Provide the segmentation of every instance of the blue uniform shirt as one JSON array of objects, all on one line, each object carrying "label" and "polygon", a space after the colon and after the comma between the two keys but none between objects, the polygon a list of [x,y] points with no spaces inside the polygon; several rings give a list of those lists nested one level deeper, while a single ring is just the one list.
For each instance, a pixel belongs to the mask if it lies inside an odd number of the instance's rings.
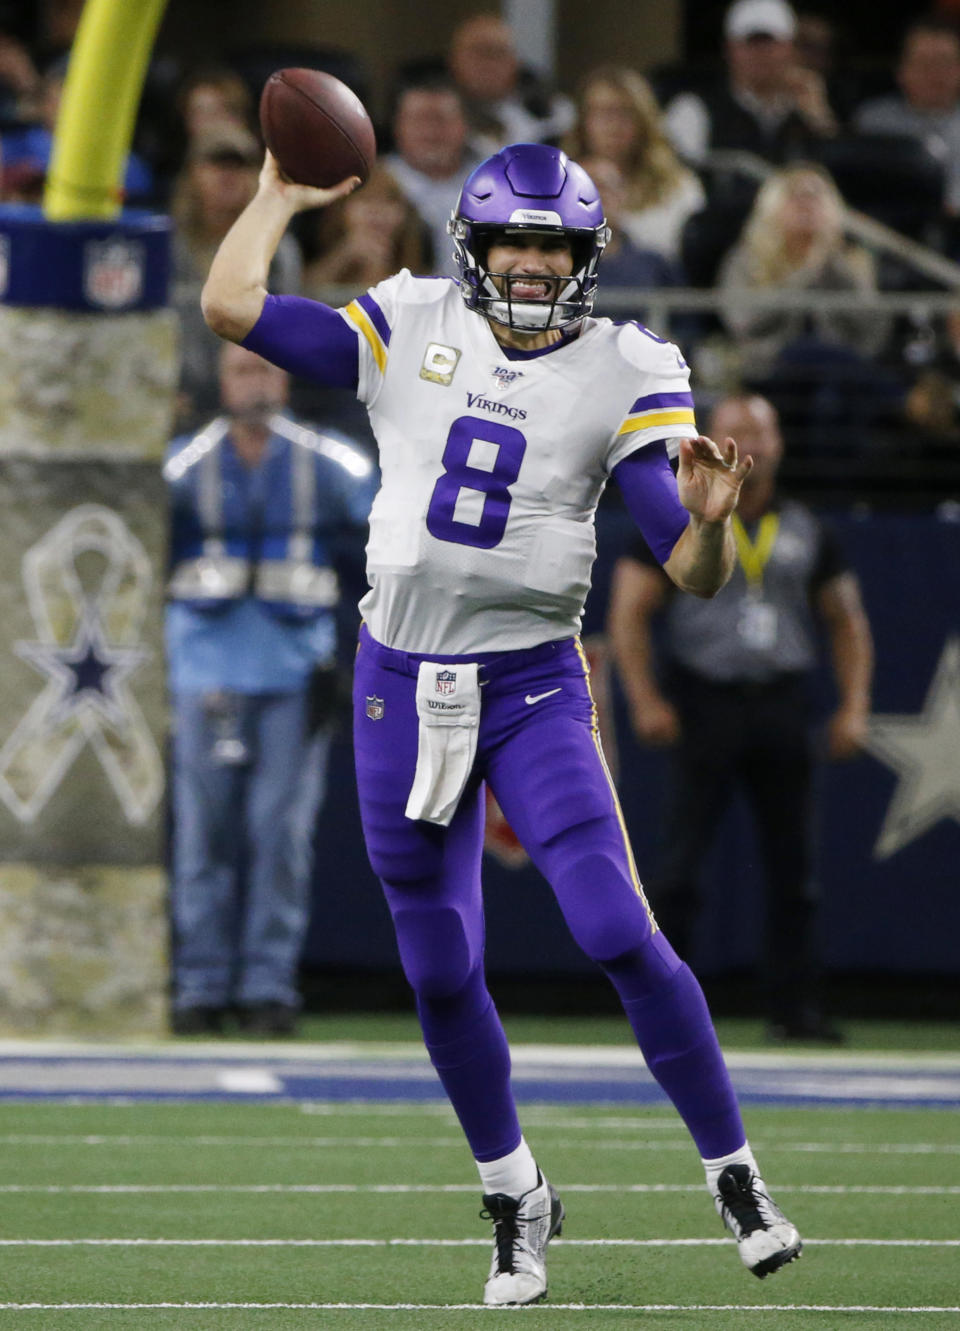
[{"label": "blue uniform shirt", "polygon": [[[225,690],[247,693],[292,692],[304,686],[315,666],[332,660],[336,647],[334,603],[302,616],[285,614],[256,594],[253,582],[240,594],[211,599],[204,605],[190,598],[170,600],[165,618],[170,687],[174,693]],[[227,433],[218,438],[209,426],[202,434],[173,441],[165,469],[171,501],[171,557],[176,587],[178,570],[203,555],[207,535],[201,493],[212,474],[219,479],[218,505],[225,553],[236,563],[243,557],[255,571],[271,557],[282,561],[294,523],[293,449],[306,447],[286,434],[271,433],[261,464],[249,468],[238,458]],[[338,534],[365,524],[373,492],[374,470],[363,452],[342,439],[303,430],[316,480],[310,527],[311,561],[322,569],[327,564],[329,541]],[[284,417],[283,429],[296,433],[300,428]],[[216,460],[206,456],[216,449]]]}]

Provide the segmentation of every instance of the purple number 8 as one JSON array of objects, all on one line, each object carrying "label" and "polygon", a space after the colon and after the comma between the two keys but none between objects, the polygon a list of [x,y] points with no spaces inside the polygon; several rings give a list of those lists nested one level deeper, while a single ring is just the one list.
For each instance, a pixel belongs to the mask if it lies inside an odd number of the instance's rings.
[{"label": "purple number 8", "polygon": [[[427,530],[437,539],[488,550],[498,545],[504,535],[511,501],[508,486],[517,480],[526,445],[525,437],[514,428],[498,422],[467,416],[456,418],[451,425],[442,459],[444,472],[436,482],[426,516]],[[478,524],[467,522],[454,516],[458,499],[464,489],[485,495]],[[471,447],[477,440],[497,445],[497,455],[492,469],[483,469],[469,463]]]}]

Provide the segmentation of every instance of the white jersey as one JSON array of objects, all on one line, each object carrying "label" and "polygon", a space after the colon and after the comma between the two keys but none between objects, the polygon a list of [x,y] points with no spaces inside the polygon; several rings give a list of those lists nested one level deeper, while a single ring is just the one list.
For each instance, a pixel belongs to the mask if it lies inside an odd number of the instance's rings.
[{"label": "white jersey", "polygon": [[359,335],[359,399],[366,404],[379,448],[382,482],[371,511],[366,565],[371,588],[359,607],[373,638],[390,647],[415,653],[461,655],[525,648],[577,634],[596,552],[594,516],[600,494],[614,466],[641,446],[697,434],[687,366],[677,348],[636,324],[586,319],[580,337],[540,352],[515,352],[501,348],[485,318],[467,309],[452,279],[416,278],[404,269],[340,311]]}]

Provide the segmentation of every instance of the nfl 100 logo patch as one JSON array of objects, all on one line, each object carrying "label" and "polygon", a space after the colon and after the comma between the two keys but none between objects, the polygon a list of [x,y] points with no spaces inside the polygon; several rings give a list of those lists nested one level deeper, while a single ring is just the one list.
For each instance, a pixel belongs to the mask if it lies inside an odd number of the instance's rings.
[{"label": "nfl 100 logo patch", "polygon": [[456,690],[457,677],[454,671],[438,670],[436,675],[435,688],[436,693],[442,696],[448,696],[453,694]]},{"label": "nfl 100 logo patch", "polygon": [[366,695],[366,714],[367,718],[375,721],[382,719],[384,715],[384,700],[376,696]]},{"label": "nfl 100 logo patch", "polygon": [[522,372],[511,367],[495,365],[492,371],[497,387],[501,390],[505,390],[512,386],[519,378],[524,377]]}]

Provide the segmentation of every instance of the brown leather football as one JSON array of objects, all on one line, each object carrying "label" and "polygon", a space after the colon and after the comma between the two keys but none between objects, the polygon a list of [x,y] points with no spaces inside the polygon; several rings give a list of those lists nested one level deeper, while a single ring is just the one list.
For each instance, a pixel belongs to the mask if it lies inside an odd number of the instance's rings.
[{"label": "brown leather football", "polygon": [[261,130],[265,142],[287,179],[306,185],[329,187],[352,175],[366,181],[376,156],[376,141],[372,123],[361,101],[345,84],[330,74],[306,68],[287,68],[273,72],[264,87],[259,108]]}]

